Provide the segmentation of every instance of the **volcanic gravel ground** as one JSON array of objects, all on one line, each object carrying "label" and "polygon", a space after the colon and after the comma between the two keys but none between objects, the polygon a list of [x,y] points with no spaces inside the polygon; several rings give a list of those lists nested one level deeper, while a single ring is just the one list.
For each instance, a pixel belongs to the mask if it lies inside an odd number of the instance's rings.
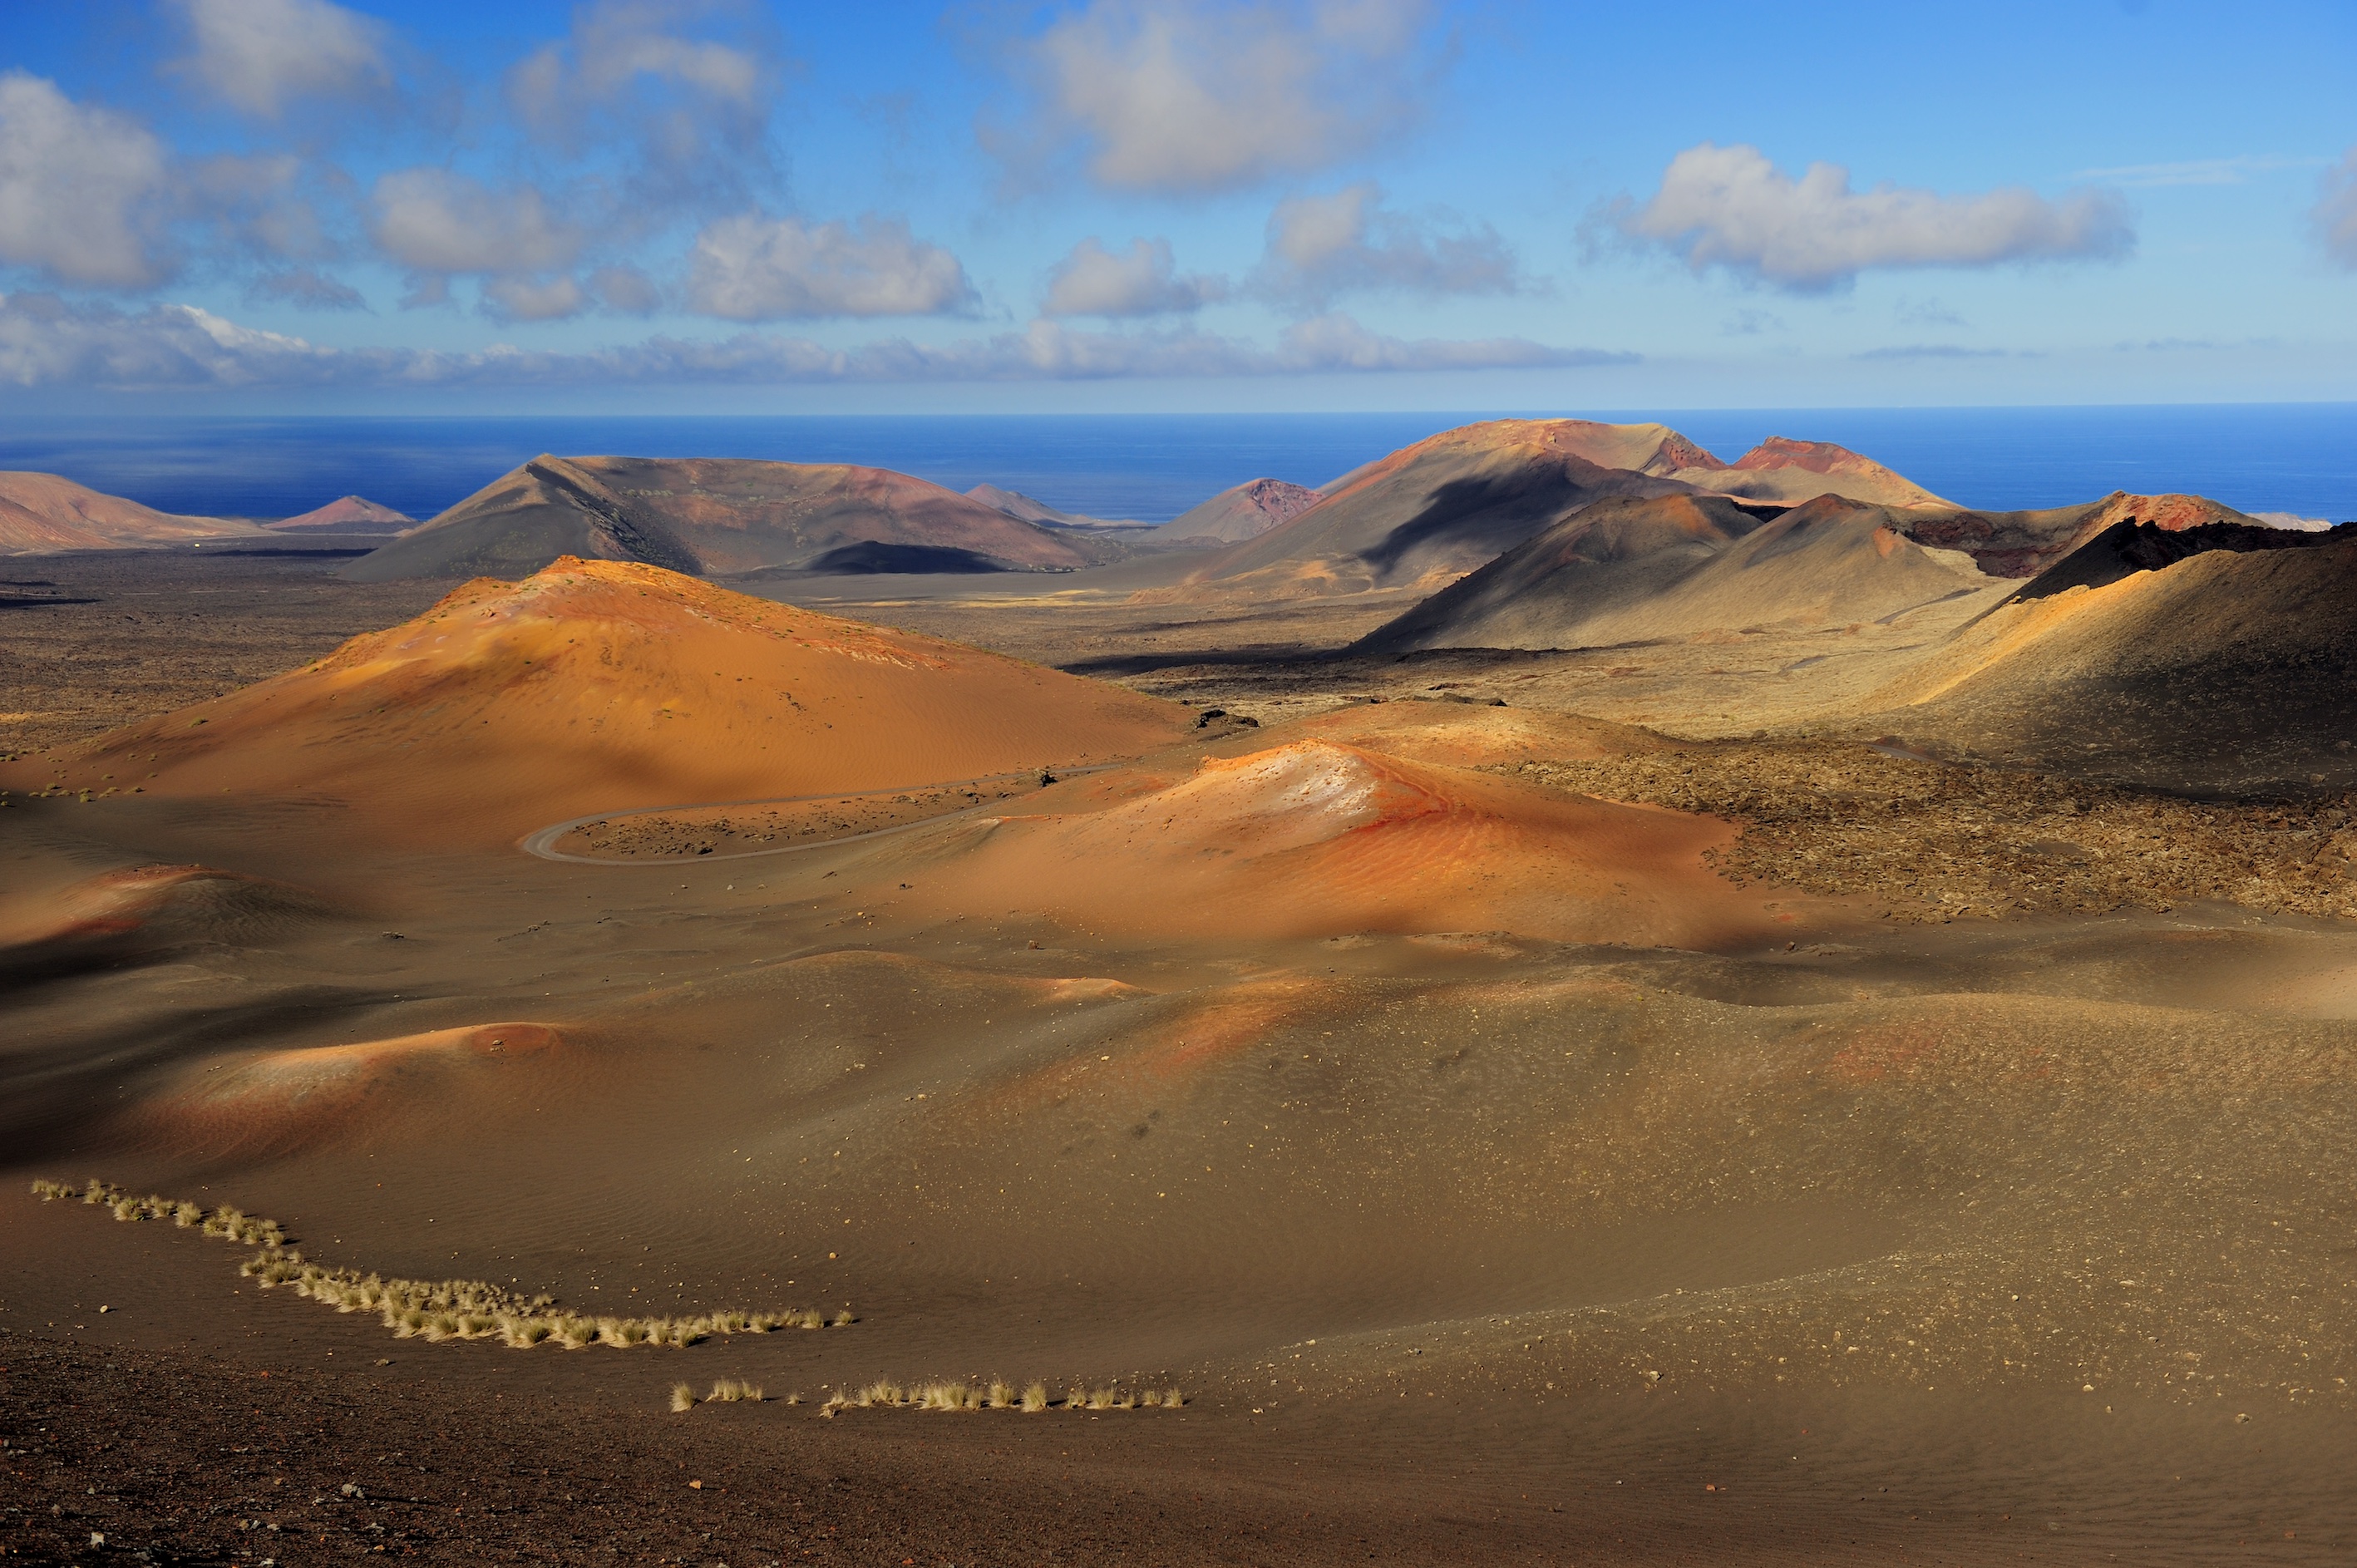
[{"label": "volcanic gravel ground", "polygon": [[1939,765],[1849,744],[1722,744],[1600,760],[1527,762],[1498,771],[1607,799],[1648,803],[1737,821],[1746,831],[1719,867],[1739,884],[1776,884],[1818,894],[1891,900],[1890,918],[1908,921],[2066,911],[2091,913],[2217,900],[2267,912],[2357,918],[2357,798],[2273,804],[2232,804],[2130,791],[2077,780],[1988,767]]}]

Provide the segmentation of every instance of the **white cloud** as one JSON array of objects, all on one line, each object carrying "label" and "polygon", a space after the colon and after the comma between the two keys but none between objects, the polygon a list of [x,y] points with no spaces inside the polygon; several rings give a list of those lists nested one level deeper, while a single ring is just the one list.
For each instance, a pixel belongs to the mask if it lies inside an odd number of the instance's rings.
[{"label": "white cloud", "polygon": [[565,318],[580,313],[593,304],[589,293],[572,276],[559,275],[552,279],[537,280],[501,275],[486,279],[480,286],[486,313],[500,320],[541,321]]},{"label": "white cloud", "polygon": [[392,73],[384,55],[384,24],[323,0],[181,0],[196,47],[192,55],[178,63],[218,97],[249,114],[275,119],[294,99],[364,91],[391,85]]},{"label": "white cloud", "polygon": [[984,140],[1014,164],[1052,164],[1079,150],[1090,176],[1103,186],[1127,190],[1203,192],[1250,185],[1274,175],[1316,171],[1381,139],[1415,118],[1429,55],[1416,47],[1431,11],[1425,0],[1089,0],[1048,26],[1017,57],[1036,97],[1031,122],[1020,130],[984,127]]},{"label": "white cloud", "polygon": [[837,220],[813,226],[794,218],[773,219],[749,212],[707,224],[692,249],[687,299],[691,308],[702,314],[738,321],[840,317],[918,316],[960,313],[971,307],[975,294],[956,257],[942,247],[915,240],[904,221],[867,214],[855,226]]},{"label": "white cloud", "polygon": [[1043,314],[1050,317],[1086,316],[1133,317],[1187,313],[1226,296],[1226,280],[1211,275],[1176,275],[1171,247],[1167,239],[1134,239],[1125,252],[1109,252],[1093,235],[1080,242],[1053,272]]},{"label": "white cloud", "polygon": [[30,268],[65,285],[130,289],[152,286],[175,270],[163,244],[163,204],[168,197],[168,156],[163,145],[148,132],[108,110],[76,104],[48,81],[15,70],[0,73],[0,264]]},{"label": "white cloud", "polygon": [[398,264],[427,279],[460,274],[536,274],[568,268],[578,256],[586,238],[579,229],[556,216],[538,190],[525,184],[497,191],[468,177],[443,169],[421,166],[382,176],[373,188],[373,235],[380,247]]},{"label": "white cloud", "polygon": [[590,288],[607,309],[627,314],[644,315],[651,313],[661,303],[661,293],[654,282],[638,268],[628,266],[608,266],[597,269],[589,277]]},{"label": "white cloud", "polygon": [[2311,213],[2316,233],[2328,256],[2342,266],[2357,270],[2357,147],[2352,147],[2338,166],[2324,177],[2320,197]]},{"label": "white cloud", "polygon": [[1854,193],[1846,168],[1816,163],[1797,182],[1779,170],[1755,146],[1705,144],[1678,154],[1666,169],[1660,191],[1641,208],[1625,202],[1611,215],[1622,234],[1674,250],[1698,272],[1715,265],[1794,289],[1822,289],[1850,282],[1863,269],[1926,266],[1981,267],[2013,262],[2115,259],[2132,250],[2135,237],[2127,209],[2117,193],[2083,188],[2051,202],[2020,187],[1959,198],[1886,185]]},{"label": "white cloud", "polygon": [[1318,303],[1345,292],[1394,290],[1433,295],[1514,293],[1518,288],[1513,257],[1501,238],[1488,225],[1450,234],[1402,214],[1382,210],[1380,188],[1359,182],[1329,195],[1291,198],[1278,204],[1268,223],[1266,252],[1256,279],[1264,291],[1274,295]]},{"label": "white cloud", "polygon": [[134,315],[103,306],[69,306],[53,295],[0,296],[0,385],[126,390],[331,386],[373,388],[623,384],[985,381],[1266,376],[1614,364],[1635,357],[1553,348],[1521,339],[1405,341],[1372,333],[1345,316],[1326,316],[1289,328],[1275,349],[1192,329],[1155,332],[1082,332],[1042,319],[1019,331],[928,346],[896,338],[838,349],[803,338],[745,332],[715,343],[662,337],[596,352],[529,352],[505,344],[469,353],[398,349],[332,349],[287,335],[254,330],[195,307],[165,304]]},{"label": "white cloud", "polygon": [[244,328],[194,306],[155,306],[135,316],[104,306],[70,306],[50,295],[0,295],[0,383],[27,388],[56,386],[225,388],[259,384],[301,384],[329,379],[350,363],[350,357],[315,348],[302,339]]},{"label": "white cloud", "polygon": [[566,38],[540,47],[510,71],[505,84],[509,103],[533,134],[576,152],[594,144],[627,149],[630,201],[653,210],[748,200],[754,184],[770,173],[764,138],[781,73],[759,27],[730,25],[738,6],[665,3],[662,0],[604,0],[578,8]]}]

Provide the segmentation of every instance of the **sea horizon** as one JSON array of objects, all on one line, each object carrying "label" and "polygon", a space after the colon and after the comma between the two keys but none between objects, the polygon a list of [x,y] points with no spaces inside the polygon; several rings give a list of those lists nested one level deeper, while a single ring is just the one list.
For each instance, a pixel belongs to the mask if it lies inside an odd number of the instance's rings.
[{"label": "sea horizon", "polygon": [[961,490],[986,481],[1082,515],[1160,523],[1233,484],[1265,476],[1315,487],[1434,433],[1481,419],[1566,417],[1667,424],[1728,461],[1771,435],[1836,443],[1877,460],[1961,506],[1996,511],[2090,501],[2115,491],[2199,493],[2246,512],[2280,512],[2338,522],[2357,518],[2357,403],[1924,407],[1921,408],[1517,410],[1263,414],[675,414],[34,416],[13,418],[0,433],[0,468],[46,471],[171,512],[271,520],[357,493],[421,519],[435,515],[540,452],[858,464],[897,469]]}]

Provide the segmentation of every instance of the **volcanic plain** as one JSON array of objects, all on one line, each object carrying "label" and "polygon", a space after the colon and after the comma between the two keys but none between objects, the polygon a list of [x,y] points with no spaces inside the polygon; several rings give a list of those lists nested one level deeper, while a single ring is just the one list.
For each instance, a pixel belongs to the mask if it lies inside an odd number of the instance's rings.
[{"label": "volcanic plain", "polygon": [[[2097,582],[2075,554],[2129,513],[1968,515],[1868,463],[1865,495],[1799,497],[1803,473],[1864,473],[1851,454],[1738,469],[1655,427],[1548,433],[1535,469],[1458,435],[1410,550],[1361,539],[1401,454],[1218,552],[1142,553],[1082,570],[702,580],[640,561],[562,556],[497,580],[335,575],[343,556],[130,550],[12,560],[0,714],[0,1408],[10,1481],[0,1554],[75,1560],[1014,1563],[2347,1562],[2357,1541],[2357,818],[2342,628],[2314,623],[2357,546],[2215,548]],[[1450,534],[1476,480],[1518,499]],[[1609,646],[1551,635],[1613,616]],[[1452,641],[1459,614],[1514,636]]]}]

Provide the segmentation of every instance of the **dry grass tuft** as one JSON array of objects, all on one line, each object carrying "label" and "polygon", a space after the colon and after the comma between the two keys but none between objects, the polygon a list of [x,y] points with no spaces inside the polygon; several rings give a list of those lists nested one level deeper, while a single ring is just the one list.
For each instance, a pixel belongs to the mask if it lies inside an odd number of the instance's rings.
[{"label": "dry grass tuft", "polygon": [[683,1412],[691,1410],[697,1402],[691,1385],[680,1381],[673,1386],[670,1395],[670,1408],[673,1412]]},{"label": "dry grass tuft", "polygon": [[888,1380],[876,1381],[850,1395],[832,1394],[819,1413],[831,1419],[841,1409],[898,1408],[933,1411],[1017,1410],[1035,1412],[1054,1409],[1101,1411],[1148,1408],[1178,1409],[1187,1402],[1179,1389],[1133,1391],[1114,1384],[1092,1389],[1074,1386],[1059,1401],[1051,1397],[1048,1384],[1033,1380],[1018,1393],[1011,1383],[996,1379],[982,1386],[963,1380],[921,1383],[908,1387]]},{"label": "dry grass tuft", "polygon": [[339,1312],[375,1311],[395,1337],[436,1341],[496,1339],[513,1348],[529,1348],[553,1340],[571,1349],[601,1343],[625,1348],[640,1345],[686,1347],[716,1334],[766,1333],[786,1328],[817,1329],[851,1325],[857,1318],[847,1307],[830,1316],[814,1308],[756,1314],[734,1310],[684,1318],[587,1318],[560,1309],[548,1295],[528,1295],[480,1280],[423,1281],[382,1276],[310,1262],[294,1246],[277,1223],[225,1205],[209,1210],[199,1204],[152,1195],[141,1197],[93,1177],[81,1187],[41,1177],[31,1182],[31,1192],[44,1201],[74,1201],[108,1208],[120,1221],[163,1220],[254,1248],[239,1271],[267,1289],[288,1285],[298,1295],[334,1306]]},{"label": "dry grass tuft", "polygon": [[761,1402],[765,1397],[762,1388],[741,1380],[720,1380],[714,1383],[710,1391],[705,1397],[707,1402]]}]

